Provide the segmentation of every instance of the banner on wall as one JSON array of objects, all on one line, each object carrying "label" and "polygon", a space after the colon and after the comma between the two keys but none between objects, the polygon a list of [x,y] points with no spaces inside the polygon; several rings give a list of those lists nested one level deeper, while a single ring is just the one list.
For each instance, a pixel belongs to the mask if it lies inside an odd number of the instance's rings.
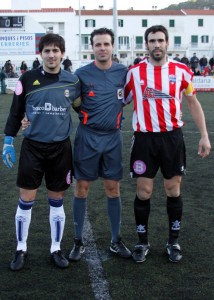
[{"label": "banner on wall", "polygon": [[[196,90],[197,91],[210,92],[214,92],[214,76],[207,76],[205,77],[199,76],[195,77],[194,76],[193,83]],[[19,78],[8,78],[7,80],[6,78],[7,89],[14,91],[15,89],[16,84]],[[78,67],[82,65],[78,65],[79,66]],[[76,66],[77,68],[77,64]]]},{"label": "banner on wall", "polygon": [[35,47],[36,43],[35,38],[35,33],[31,34],[23,33],[25,34],[0,34],[0,55],[27,55],[35,55]]},{"label": "banner on wall", "polygon": [[193,84],[195,88],[196,91],[210,91],[208,92],[212,91],[213,93],[214,89],[214,76],[195,76],[193,79]]}]

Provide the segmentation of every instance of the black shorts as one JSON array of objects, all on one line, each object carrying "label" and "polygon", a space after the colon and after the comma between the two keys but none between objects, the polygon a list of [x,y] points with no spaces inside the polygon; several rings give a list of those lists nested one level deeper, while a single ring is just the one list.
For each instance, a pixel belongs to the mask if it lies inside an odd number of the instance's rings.
[{"label": "black shorts", "polygon": [[135,132],[133,137],[131,153],[130,164],[130,171],[132,177],[139,177],[154,178],[157,173],[159,167],[165,179],[170,179],[175,176],[179,175],[180,176],[185,175],[186,171],[186,156],[185,145],[183,137],[182,129],[177,129],[169,132],[159,133],[151,133]]},{"label": "black shorts", "polygon": [[51,191],[58,192],[66,190],[70,186],[72,178],[73,173],[72,156],[72,150],[71,143],[69,138],[63,141],[51,143],[45,143],[33,141],[26,138],[24,138],[21,149],[19,163],[17,179],[17,186],[24,189],[30,189],[28,190],[36,189],[40,186],[44,175],[47,189]]}]

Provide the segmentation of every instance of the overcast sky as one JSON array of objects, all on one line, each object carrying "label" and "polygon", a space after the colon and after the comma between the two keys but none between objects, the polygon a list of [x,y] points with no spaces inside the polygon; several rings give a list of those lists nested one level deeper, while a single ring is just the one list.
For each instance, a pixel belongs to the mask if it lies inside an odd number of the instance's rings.
[{"label": "overcast sky", "polygon": [[[76,9],[80,8],[79,7],[79,2],[81,7],[83,6],[87,9],[96,9],[100,6],[104,6],[104,9],[109,9],[113,7],[114,0],[41,0],[41,7],[44,8],[63,8],[71,6],[72,7]],[[154,6],[158,7],[157,8],[157,9],[161,9],[166,7],[172,4],[176,4],[187,1],[185,0],[117,0],[117,8],[120,9],[125,9],[125,10],[131,7],[135,9],[150,10]],[[0,0],[0,9],[11,9],[11,0]],[[30,1],[37,1],[35,0],[27,0]]]}]

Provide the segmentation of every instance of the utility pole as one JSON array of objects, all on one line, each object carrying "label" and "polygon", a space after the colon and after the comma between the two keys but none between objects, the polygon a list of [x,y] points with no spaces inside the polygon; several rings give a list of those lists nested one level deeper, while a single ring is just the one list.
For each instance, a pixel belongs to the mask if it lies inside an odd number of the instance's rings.
[{"label": "utility pole", "polygon": [[79,59],[81,62],[81,7],[80,0],[79,1]]},{"label": "utility pole", "polygon": [[114,53],[118,55],[118,40],[117,29],[118,25],[117,14],[117,0],[112,0],[114,1],[113,10],[113,29],[115,37],[114,46]]}]

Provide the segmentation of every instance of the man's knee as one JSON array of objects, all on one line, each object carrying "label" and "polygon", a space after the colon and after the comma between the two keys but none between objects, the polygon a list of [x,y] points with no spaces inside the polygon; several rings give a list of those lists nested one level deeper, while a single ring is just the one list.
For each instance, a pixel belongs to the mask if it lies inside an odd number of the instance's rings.
[{"label": "man's knee", "polygon": [[89,188],[90,184],[88,181],[78,180],[77,180],[75,188],[75,196],[79,198],[87,198],[89,192]]}]

